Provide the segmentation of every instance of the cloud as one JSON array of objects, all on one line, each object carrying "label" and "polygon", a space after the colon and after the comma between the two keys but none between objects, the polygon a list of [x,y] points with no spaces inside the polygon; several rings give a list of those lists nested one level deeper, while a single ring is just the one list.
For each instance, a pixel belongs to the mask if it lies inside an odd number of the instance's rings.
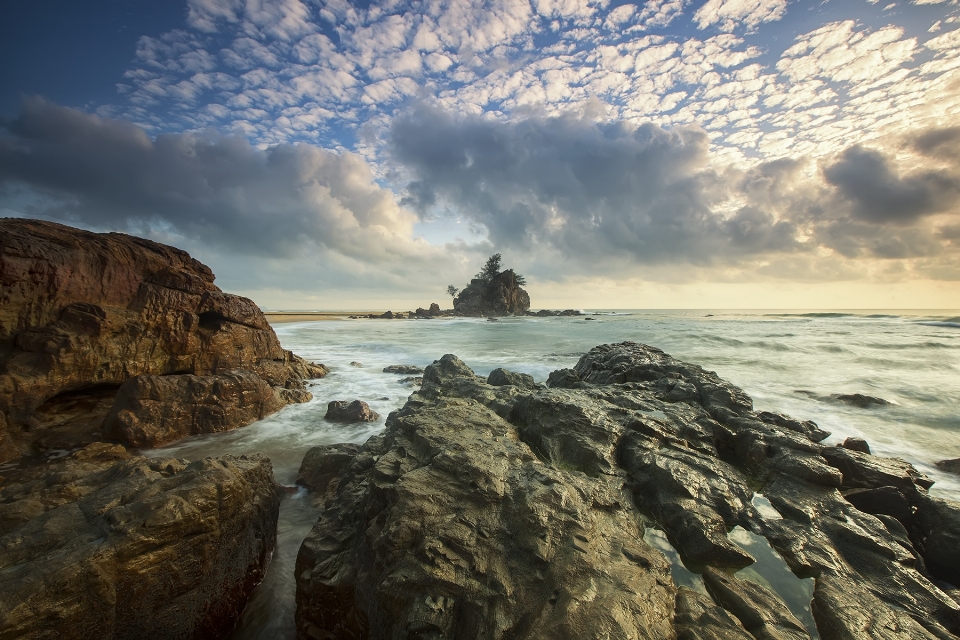
[{"label": "cloud", "polygon": [[679,127],[669,131],[649,123],[637,127],[621,122],[600,124],[571,115],[506,122],[478,117],[457,118],[426,106],[393,122],[391,148],[394,159],[411,173],[407,202],[424,209],[437,202],[485,227],[494,246],[521,249],[545,249],[576,257],[577,263],[605,263],[627,260],[628,264],[689,263],[704,265],[735,261],[748,254],[800,250],[792,224],[756,207],[745,207],[724,218],[713,210],[728,194],[718,174],[710,168],[709,139],[702,130]]},{"label": "cloud", "polygon": [[701,30],[716,24],[721,31],[732,31],[742,25],[749,29],[753,29],[762,23],[779,20],[785,15],[788,4],[787,0],[709,0],[695,13],[694,18]]},{"label": "cloud", "polygon": [[107,228],[164,227],[212,246],[251,255],[286,257],[308,250],[326,251],[366,262],[386,263],[419,259],[427,252],[413,238],[414,215],[398,205],[392,192],[377,186],[370,168],[362,158],[349,152],[336,153],[307,144],[271,146],[261,151],[242,138],[214,133],[164,134],[152,139],[143,129],[124,121],[104,119],[34,98],[26,100],[19,115],[0,137],[0,185],[24,185],[49,196],[56,204],[30,212]]},{"label": "cloud", "polygon": [[960,178],[955,171],[924,170],[902,175],[896,168],[892,160],[881,152],[856,145],[842,152],[836,162],[826,167],[823,174],[827,182],[837,188],[838,195],[849,207],[855,219],[874,224],[890,223],[901,225],[909,224],[920,218],[955,208],[960,191]]}]

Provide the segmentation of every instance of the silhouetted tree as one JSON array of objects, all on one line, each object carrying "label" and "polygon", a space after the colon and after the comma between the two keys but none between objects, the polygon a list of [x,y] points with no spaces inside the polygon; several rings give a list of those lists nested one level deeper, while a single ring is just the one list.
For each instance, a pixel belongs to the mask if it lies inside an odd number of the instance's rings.
[{"label": "silhouetted tree", "polygon": [[454,298],[456,298],[457,294],[459,293],[459,289],[453,285],[452,284],[448,286],[446,290],[447,294]]},{"label": "silhouetted tree", "polygon": [[501,263],[502,257],[500,253],[496,253],[489,257],[483,268],[477,276],[477,278],[488,282],[492,280],[501,273]]}]

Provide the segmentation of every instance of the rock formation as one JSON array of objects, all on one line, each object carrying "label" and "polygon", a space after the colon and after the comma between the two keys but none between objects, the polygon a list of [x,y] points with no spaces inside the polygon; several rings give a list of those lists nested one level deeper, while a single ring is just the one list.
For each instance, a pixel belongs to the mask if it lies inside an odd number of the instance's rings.
[{"label": "rock formation", "polygon": [[517,282],[516,276],[513,270],[506,270],[488,280],[477,278],[473,279],[469,285],[462,290],[453,302],[455,313],[465,316],[479,316],[483,317],[517,315],[524,315],[530,308],[530,298],[528,294]]},{"label": "rock formation", "polygon": [[327,412],[324,417],[329,420],[348,422],[372,422],[380,419],[380,415],[371,409],[367,403],[359,400],[354,400],[350,402],[339,400],[328,402]]},{"label": "rock formation", "polygon": [[261,456],[219,457],[190,463],[174,459],[133,457],[120,446],[97,442],[52,464],[27,468],[6,477],[0,496],[0,639],[19,638],[224,638],[234,627],[252,589],[262,577],[275,542],[280,497],[269,460]]},{"label": "rock formation", "polygon": [[[811,422],[754,410],[750,397],[715,374],[638,343],[596,346],[571,369],[552,373],[545,388],[503,370],[486,381],[450,354],[426,368],[422,388],[386,420],[386,429],[363,444],[312,448],[301,469],[301,478],[324,502],[324,512],[302,545],[296,565],[298,638],[714,638],[808,638],[812,629],[799,622],[796,604],[737,572],[756,560],[730,533],[735,528],[766,542],[798,577],[815,580],[810,607],[821,639],[954,638],[960,630],[960,605],[946,583],[960,584],[960,504],[929,496],[930,480],[904,462],[819,443],[828,435]],[[676,587],[667,556],[644,540],[645,529],[662,529],[688,569],[698,574],[704,592]],[[757,491],[773,506],[773,514],[756,508]]]},{"label": "rock formation", "polygon": [[[291,402],[307,399],[303,379],[323,376],[327,371],[283,349],[259,308],[251,300],[220,291],[210,269],[181,250],[127,235],[91,233],[48,222],[3,218],[0,225],[0,462],[37,449],[71,448],[105,438],[100,426],[121,386],[139,376],[165,376],[125,388],[122,406],[116,408],[111,434],[134,446],[167,441],[167,436],[124,437],[131,429],[143,431],[158,414],[156,391],[187,392],[185,396],[163,395],[168,410],[186,417],[176,426],[169,414],[162,431],[173,436],[236,427]],[[200,385],[215,391],[225,380],[175,380],[180,376],[206,377],[229,374],[244,380],[232,396],[240,401],[257,394],[256,409],[241,405],[230,407],[226,397],[207,402],[213,396],[193,393]],[[209,422],[188,413],[197,404],[208,406]]]}]

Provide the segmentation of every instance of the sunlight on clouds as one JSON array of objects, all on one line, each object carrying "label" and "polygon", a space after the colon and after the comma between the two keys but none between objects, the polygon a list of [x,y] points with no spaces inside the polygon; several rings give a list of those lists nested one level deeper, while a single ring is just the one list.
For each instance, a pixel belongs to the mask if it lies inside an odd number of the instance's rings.
[{"label": "sunlight on clouds", "polygon": [[709,0],[693,15],[700,29],[705,29],[716,24],[722,31],[732,31],[742,25],[749,29],[755,28],[762,23],[781,19],[786,12],[787,0]]}]

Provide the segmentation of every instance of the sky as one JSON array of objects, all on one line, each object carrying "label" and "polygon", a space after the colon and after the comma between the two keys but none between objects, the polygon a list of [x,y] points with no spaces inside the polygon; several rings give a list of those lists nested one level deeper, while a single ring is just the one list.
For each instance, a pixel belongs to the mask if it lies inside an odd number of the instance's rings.
[{"label": "sky", "polygon": [[464,286],[493,252],[526,277],[534,308],[960,308],[960,7],[957,0],[454,0],[273,0],[95,0],[83,3],[40,0],[8,7],[0,27],[0,216],[35,217],[98,231],[123,231],[181,247],[214,268],[220,288],[250,297],[268,309],[410,309],[436,302],[448,308],[447,285]]}]

